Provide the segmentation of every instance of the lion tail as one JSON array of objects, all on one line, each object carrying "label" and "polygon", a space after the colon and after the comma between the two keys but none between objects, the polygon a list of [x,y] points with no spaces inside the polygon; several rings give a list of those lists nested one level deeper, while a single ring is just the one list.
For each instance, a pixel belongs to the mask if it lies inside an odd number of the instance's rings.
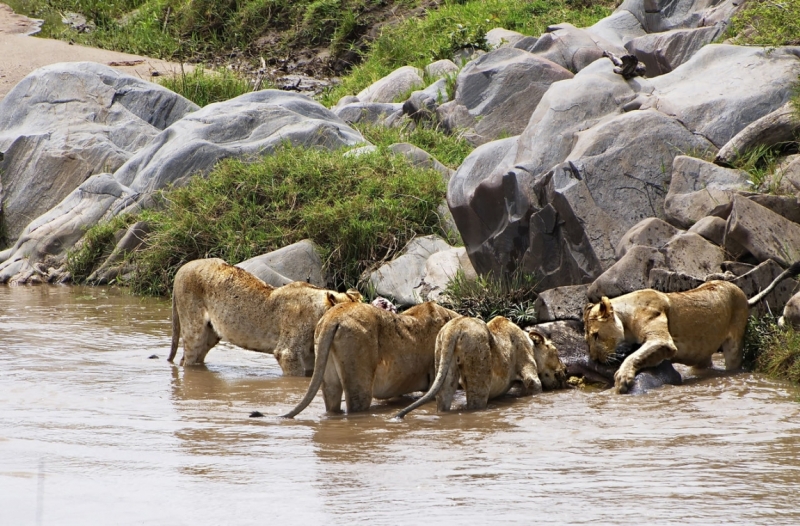
[{"label": "lion tail", "polygon": [[753,307],[758,303],[778,285],[782,281],[787,278],[792,277],[800,273],[800,261],[797,261],[779,275],[763,290],[748,300],[748,307]]},{"label": "lion tail", "polygon": [[172,304],[172,337],[171,348],[169,356],[167,359],[168,362],[173,362],[178,349],[181,326],[176,304],[176,295],[173,293]]},{"label": "lion tail", "polygon": [[338,323],[332,326],[326,326],[319,339],[316,345],[316,353],[314,371],[306,395],[297,405],[293,410],[281,417],[286,418],[293,418],[307,407],[316,395],[321,386],[334,337],[339,327]]},{"label": "lion tail", "polygon": [[[436,395],[442,387],[452,362],[456,346],[461,337],[460,333],[457,337],[448,339],[446,347],[444,352],[440,354],[439,364],[437,374],[433,383],[427,392],[420,398],[396,414],[393,419],[402,419],[409,413],[419,407],[433,400]],[[441,330],[437,336],[436,346],[438,350],[443,344],[445,331]]]}]

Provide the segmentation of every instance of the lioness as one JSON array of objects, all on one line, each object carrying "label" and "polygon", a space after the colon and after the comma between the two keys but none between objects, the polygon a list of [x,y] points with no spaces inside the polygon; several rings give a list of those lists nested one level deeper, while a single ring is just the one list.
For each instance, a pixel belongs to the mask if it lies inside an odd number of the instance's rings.
[{"label": "lioness", "polygon": [[506,318],[499,316],[492,319],[488,324],[477,318],[463,317],[451,320],[440,330],[436,340],[435,355],[436,377],[432,386],[424,396],[395,415],[399,419],[436,397],[438,412],[449,411],[459,383],[464,387],[467,400],[467,409],[486,409],[489,400],[506,394],[515,382],[522,382],[520,396],[529,396],[542,391],[542,386],[551,389],[563,387],[566,381],[565,369],[552,342],[536,330],[530,330],[528,334]]},{"label": "lioness", "polygon": [[436,336],[441,328],[450,320],[461,315],[432,302],[427,302],[411,308],[401,314],[396,314],[365,304],[339,304],[322,315],[315,332],[315,345],[316,359],[313,375],[307,393],[301,402],[284,417],[292,418],[308,406],[321,386],[327,412],[340,412],[343,391],[348,413],[368,410],[373,398],[385,399],[416,391],[428,390],[434,374],[434,352]]},{"label": "lioness", "polygon": [[719,350],[723,352],[727,371],[741,368],[743,356],[743,339],[750,308],[759,302],[781,281],[800,272],[800,261],[782,273],[764,290],[749,300],[738,286],[726,281],[710,281],[690,291],[671,293],[664,293],[649,289],[632,292],[610,300],[604,296],[598,304],[588,304],[584,310],[585,335],[591,358],[605,364],[614,357],[617,345],[623,342],[641,344],[640,348],[625,358],[615,375],[615,388],[618,393],[625,393],[632,384],[639,369],[655,366],[665,360],[697,367],[710,367],[712,355]]},{"label": "lioness", "polygon": [[276,288],[269,285],[243,269],[230,265],[221,259],[213,258],[192,261],[182,266],[175,275],[172,303],[172,344],[168,361],[172,362],[176,354],[180,336],[184,342],[184,353],[180,365],[202,364],[209,350],[222,339],[246,349],[274,354],[285,376],[310,376],[314,365],[313,341],[314,327],[325,312],[333,305],[344,302],[361,302],[361,295],[353,290],[343,293],[322,289],[304,282],[295,282]]}]

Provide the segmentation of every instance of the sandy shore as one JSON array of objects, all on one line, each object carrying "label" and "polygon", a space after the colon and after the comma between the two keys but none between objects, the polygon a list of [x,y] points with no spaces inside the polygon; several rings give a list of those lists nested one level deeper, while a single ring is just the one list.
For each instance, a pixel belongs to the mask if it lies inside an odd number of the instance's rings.
[{"label": "sandy shore", "polygon": [[4,97],[17,83],[35,69],[54,63],[88,61],[97,62],[149,81],[155,75],[171,74],[181,71],[178,64],[141,56],[70,44],[63,41],[33,37],[28,35],[38,28],[37,22],[26,17],[15,14],[6,4],[0,4],[0,100]]}]

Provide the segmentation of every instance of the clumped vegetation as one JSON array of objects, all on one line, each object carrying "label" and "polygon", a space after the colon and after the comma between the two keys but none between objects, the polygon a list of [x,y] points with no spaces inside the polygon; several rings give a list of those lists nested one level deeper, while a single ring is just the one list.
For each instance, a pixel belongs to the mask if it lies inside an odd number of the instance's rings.
[{"label": "clumped vegetation", "polygon": [[380,125],[364,124],[358,124],[353,125],[369,142],[377,146],[387,146],[397,143],[410,143],[426,151],[443,164],[451,168],[456,169],[474,148],[462,137],[458,135],[449,135],[435,127],[417,126],[408,126],[389,128]]},{"label": "clumped vegetation", "polygon": [[[272,155],[250,162],[232,159],[221,162],[207,178],[194,178],[186,187],[162,192],[158,209],[142,211],[135,219],[147,221],[151,229],[147,248],[133,254],[134,276],[130,285],[135,293],[162,295],[169,293],[174,274],[181,265],[194,259],[216,256],[235,263],[307,238],[319,244],[332,287],[343,288],[357,284],[363,272],[377,263],[393,257],[413,236],[435,234],[446,237],[436,211],[446,192],[441,175],[432,170],[415,168],[402,156],[392,155],[381,148],[374,154],[347,157],[346,152],[296,148],[286,145]],[[90,230],[90,235],[101,239],[112,227],[100,225]],[[74,255],[72,261],[96,261],[92,255],[100,249],[88,248],[90,255]],[[77,275],[87,275],[88,270],[70,269]]]},{"label": "clumped vegetation", "polygon": [[773,47],[785,45],[800,45],[800,0],[756,0],[747,2],[743,8],[733,19],[729,31],[735,43],[745,45],[753,45]]},{"label": "clumped vegetation", "polygon": [[460,314],[480,318],[487,322],[496,316],[504,316],[522,327],[536,322],[534,304],[538,296],[537,288],[538,281],[535,276],[518,270],[508,275],[499,277],[491,275],[479,276],[473,280],[467,279],[463,271],[459,271],[449,283],[443,294],[439,297],[438,302]]},{"label": "clumped vegetation", "polygon": [[158,81],[163,86],[181,95],[202,107],[212,103],[228,100],[249,92],[256,88],[267,88],[269,85],[252,86],[248,80],[225,68],[220,68],[216,70],[207,70],[202,67],[197,67],[188,72],[182,71],[180,75],[164,77]]},{"label": "clumped vegetation", "polygon": [[85,281],[90,275],[111,253],[117,241],[116,237],[117,233],[129,227],[134,221],[133,216],[127,214],[114,217],[109,221],[100,223],[89,229],[78,246],[67,253],[67,264],[74,281],[79,282]]},{"label": "clumped vegetation", "polygon": [[774,317],[768,315],[758,319],[752,316],[749,321],[745,339],[745,366],[752,370],[766,374],[771,377],[788,380],[795,383],[800,383],[800,333],[790,327],[779,327]]}]

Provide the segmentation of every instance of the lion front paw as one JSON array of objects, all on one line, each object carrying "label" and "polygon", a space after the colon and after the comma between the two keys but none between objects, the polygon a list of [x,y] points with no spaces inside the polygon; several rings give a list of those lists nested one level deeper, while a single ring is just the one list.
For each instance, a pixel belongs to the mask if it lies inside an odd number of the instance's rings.
[{"label": "lion front paw", "polygon": [[635,377],[635,371],[631,368],[620,368],[615,374],[615,391],[619,394],[627,393],[634,381]]}]

